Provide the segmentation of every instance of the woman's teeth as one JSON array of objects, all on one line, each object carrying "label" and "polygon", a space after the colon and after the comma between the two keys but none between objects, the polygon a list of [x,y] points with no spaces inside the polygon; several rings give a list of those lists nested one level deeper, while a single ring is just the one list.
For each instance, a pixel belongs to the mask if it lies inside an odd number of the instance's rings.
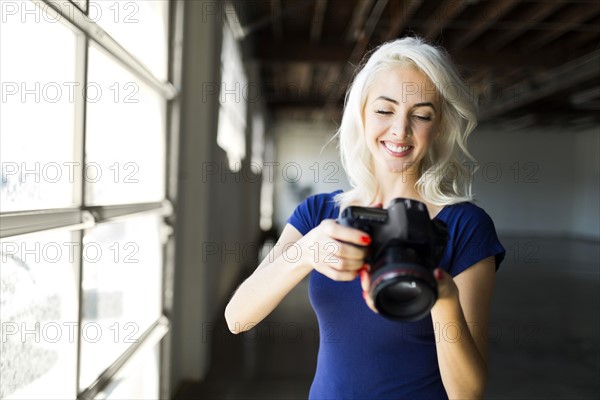
[{"label": "woman's teeth", "polygon": [[406,151],[410,149],[412,147],[410,146],[398,146],[392,143],[388,142],[384,142],[384,145],[390,150],[397,153],[401,153]]}]

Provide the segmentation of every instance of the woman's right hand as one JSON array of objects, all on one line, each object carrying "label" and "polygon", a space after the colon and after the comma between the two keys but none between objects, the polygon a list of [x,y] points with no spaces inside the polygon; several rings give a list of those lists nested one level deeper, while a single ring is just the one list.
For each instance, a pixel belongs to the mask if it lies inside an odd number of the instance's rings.
[{"label": "woman's right hand", "polygon": [[367,248],[371,241],[369,235],[357,229],[338,224],[332,219],[326,219],[304,236],[298,242],[301,248],[303,261],[324,275],[336,281],[350,281],[355,279],[364,264]]}]

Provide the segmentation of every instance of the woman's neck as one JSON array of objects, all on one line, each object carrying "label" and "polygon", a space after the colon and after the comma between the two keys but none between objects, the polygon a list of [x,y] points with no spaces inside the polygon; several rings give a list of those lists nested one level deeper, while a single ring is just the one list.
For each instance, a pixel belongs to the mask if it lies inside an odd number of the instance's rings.
[{"label": "woman's neck", "polygon": [[443,206],[438,206],[428,203],[420,194],[416,187],[418,177],[416,173],[404,172],[406,173],[388,174],[384,176],[378,176],[379,188],[374,198],[368,206],[386,207],[394,198],[406,198],[420,201],[424,203],[428,210],[430,217],[433,218],[440,212]]},{"label": "woman's neck", "polygon": [[377,174],[376,178],[378,182],[378,189],[373,202],[376,203],[380,203],[385,207],[389,204],[391,200],[398,197],[418,200],[424,202],[416,187],[417,179],[417,174],[406,171],[402,173],[393,173]]}]

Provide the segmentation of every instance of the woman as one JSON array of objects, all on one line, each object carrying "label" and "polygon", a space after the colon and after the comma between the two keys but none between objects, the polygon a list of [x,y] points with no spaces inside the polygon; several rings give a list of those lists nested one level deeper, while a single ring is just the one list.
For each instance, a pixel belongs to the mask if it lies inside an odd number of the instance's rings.
[{"label": "woman", "polygon": [[[466,148],[466,138],[476,125],[476,106],[469,90],[461,80],[444,52],[416,38],[404,38],[379,46],[356,75],[347,95],[344,112],[338,134],[343,164],[353,190],[312,196],[299,205],[290,218],[272,252],[239,288],[228,305],[225,314],[230,329],[236,333],[252,327],[270,313],[292,288],[309,274],[309,295],[320,325],[320,345],[316,372],[309,398],[429,399],[452,398],[482,398],[487,374],[487,350],[486,331],[495,273],[505,253],[497,237],[493,223],[485,211],[470,202],[471,171],[464,166],[471,158]],[[369,288],[364,246],[371,242],[367,233],[335,223],[340,211],[350,205],[382,207],[398,196],[418,200],[425,204],[430,215],[448,225],[449,239],[439,266],[434,272],[440,294],[429,316],[417,322],[397,322],[380,317],[366,294]]]}]

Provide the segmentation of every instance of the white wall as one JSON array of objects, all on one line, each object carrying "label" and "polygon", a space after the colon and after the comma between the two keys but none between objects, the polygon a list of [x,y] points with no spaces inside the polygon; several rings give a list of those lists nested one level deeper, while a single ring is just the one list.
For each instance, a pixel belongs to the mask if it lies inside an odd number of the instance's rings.
[{"label": "white wall", "polygon": [[[485,208],[495,222],[498,232],[506,234],[526,234],[560,236],[565,235],[596,240],[600,238],[600,209],[599,186],[600,177],[599,154],[600,127],[578,128],[525,128],[521,129],[499,126],[482,125],[470,136],[469,147],[481,167],[475,174],[473,188],[477,204]],[[336,143],[323,147],[336,131],[334,123],[282,122],[273,128],[276,141],[276,160],[280,165],[275,171],[275,220],[279,227],[283,225],[301,198],[297,195],[298,189],[306,189],[303,195],[349,188],[338,157]],[[293,183],[299,168],[302,174],[297,184]]]},{"label": "white wall", "polygon": [[274,168],[275,196],[275,209],[274,220],[277,227],[282,228],[297,205],[309,194],[331,192],[339,189],[348,190],[349,186],[338,155],[337,143],[333,141],[327,144],[336,132],[336,125],[330,122],[311,122],[290,121],[279,123],[272,128],[275,141],[276,161],[279,165]]}]

